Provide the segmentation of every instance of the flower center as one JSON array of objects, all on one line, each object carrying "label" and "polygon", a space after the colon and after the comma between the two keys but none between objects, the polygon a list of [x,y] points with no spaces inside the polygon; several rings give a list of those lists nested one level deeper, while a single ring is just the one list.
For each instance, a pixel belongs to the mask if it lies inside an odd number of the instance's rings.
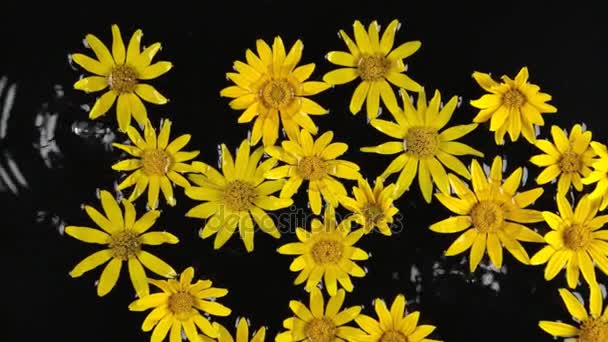
[{"label": "flower center", "polygon": [[389,330],[385,332],[384,332],[379,341],[380,342],[408,342],[408,338],[402,333],[398,331],[393,330]]},{"label": "flower center", "polygon": [[112,70],[108,76],[108,83],[111,89],[116,91],[120,93],[132,93],[137,85],[138,74],[132,67],[125,65],[116,65]]},{"label": "flower center", "polygon": [[590,243],[592,239],[592,235],[591,230],[586,227],[581,225],[576,224],[570,226],[563,231],[563,239],[564,243],[569,249],[573,250],[577,250],[586,247]]},{"label": "flower center", "polygon": [[559,162],[560,169],[564,172],[571,173],[579,171],[581,167],[581,163],[580,156],[576,153],[572,151],[568,151],[563,153]]},{"label": "flower center", "polygon": [[439,146],[439,137],[435,129],[424,127],[411,127],[408,131],[403,143],[405,151],[421,158],[428,158],[432,157],[437,153]]},{"label": "flower center", "polygon": [[373,225],[376,224],[382,219],[383,215],[383,210],[377,204],[373,203],[369,203],[369,204],[365,206],[362,210],[363,216],[365,217],[366,221],[369,225]]},{"label": "flower center", "polygon": [[257,195],[255,188],[250,184],[246,182],[239,180],[233,180],[227,184],[224,190],[224,201],[227,207],[233,211],[241,211],[248,210],[252,205],[254,200]]},{"label": "flower center", "polygon": [[582,325],[578,340],[580,342],[597,342],[608,341],[608,321],[602,318],[595,318],[584,322]]},{"label": "flower center", "polygon": [[470,215],[473,225],[479,232],[484,233],[495,232],[501,227],[504,221],[504,210],[500,206],[495,203],[487,201],[481,201],[475,205],[471,211]]},{"label": "flower center", "polygon": [[172,164],[172,158],[166,151],[158,149],[152,149],[144,151],[141,158],[143,167],[142,165],[143,172],[147,175],[155,175],[162,176],[166,174],[169,170]]},{"label": "flower center", "polygon": [[315,342],[329,342],[334,341],[336,332],[336,327],[334,323],[330,319],[326,318],[314,318],[306,324],[306,334],[310,341]]},{"label": "flower center", "polygon": [[134,232],[130,230],[124,230],[113,235],[109,246],[112,252],[113,257],[123,260],[127,260],[131,257],[135,256],[140,250],[141,242],[139,236]]},{"label": "flower center", "polygon": [[187,319],[192,310],[194,303],[194,297],[190,293],[184,292],[178,292],[171,295],[168,300],[168,304],[169,308],[175,315],[178,319],[183,320]]},{"label": "flower center", "polygon": [[503,96],[503,103],[507,106],[513,108],[518,108],[522,107],[526,100],[525,96],[517,89],[510,89],[510,90],[506,92]]},{"label": "flower center", "polygon": [[315,156],[308,156],[301,159],[298,163],[297,169],[297,173],[303,178],[307,180],[319,180],[327,174],[327,167],[326,163],[322,158]]},{"label": "flower center", "polygon": [[358,71],[360,76],[362,80],[371,81],[378,80],[384,78],[387,73],[389,69],[391,64],[389,60],[385,57],[381,55],[369,55],[360,57],[358,65]]},{"label": "flower center", "polygon": [[343,246],[340,242],[333,240],[320,240],[313,245],[311,249],[312,257],[314,261],[318,264],[322,264],[337,263],[341,258],[343,251]]},{"label": "flower center", "polygon": [[273,79],[265,83],[261,88],[259,92],[259,97],[262,101],[267,107],[276,108],[289,104],[293,99],[295,95],[295,91],[293,86],[287,81],[283,79]]}]

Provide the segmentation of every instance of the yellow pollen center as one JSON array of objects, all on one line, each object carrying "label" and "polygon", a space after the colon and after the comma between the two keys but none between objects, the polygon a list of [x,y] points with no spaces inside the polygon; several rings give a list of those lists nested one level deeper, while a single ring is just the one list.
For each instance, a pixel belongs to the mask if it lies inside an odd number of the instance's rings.
[{"label": "yellow pollen center", "polygon": [[387,58],[381,55],[369,55],[360,57],[358,65],[358,71],[360,76],[362,80],[371,81],[378,80],[384,78],[390,68],[391,63]]},{"label": "yellow pollen center", "polygon": [[563,240],[566,247],[572,250],[576,250],[584,248],[591,242],[592,238],[592,233],[590,229],[585,226],[575,224],[568,227],[563,231]]},{"label": "yellow pollen center", "polygon": [[276,108],[290,104],[293,99],[295,95],[295,91],[293,87],[287,80],[281,79],[274,79],[265,83],[260,89],[259,93],[259,97],[261,100],[267,107]]},{"label": "yellow pollen center", "polygon": [[578,340],[580,342],[599,342],[608,341],[608,322],[603,318],[590,319],[590,320],[583,322],[581,329]]},{"label": "yellow pollen center", "polygon": [[404,150],[420,158],[429,158],[435,156],[439,147],[439,137],[436,130],[428,127],[411,127],[408,131],[406,136],[403,142]]},{"label": "yellow pollen center", "polygon": [[326,318],[314,318],[307,323],[305,328],[308,339],[312,342],[329,342],[334,341],[336,332],[336,327],[334,323],[330,319]]},{"label": "yellow pollen center", "polygon": [[234,211],[241,211],[248,210],[252,205],[254,200],[257,195],[255,188],[250,184],[246,182],[239,180],[234,180],[229,182],[224,189],[224,202],[228,208]]},{"label": "yellow pollen center", "polygon": [[504,211],[498,204],[488,201],[481,201],[475,205],[471,211],[470,215],[473,225],[480,233],[496,232],[501,227],[504,221]]},{"label": "yellow pollen center", "polygon": [[524,94],[522,94],[519,90],[515,89],[510,89],[510,90],[506,92],[503,96],[503,103],[507,106],[513,108],[521,108],[524,104],[526,102],[526,98]]},{"label": "yellow pollen center", "polygon": [[124,230],[117,233],[112,236],[109,246],[112,252],[113,257],[123,260],[128,260],[129,258],[134,256],[140,251],[141,243],[139,236],[134,232],[130,230]]},{"label": "yellow pollen center", "polygon": [[108,83],[110,88],[120,93],[132,93],[137,85],[138,75],[136,71],[131,67],[127,65],[119,65],[114,67],[108,76]]},{"label": "yellow pollen center", "polygon": [[303,178],[307,180],[319,180],[327,174],[327,167],[326,163],[322,158],[315,156],[308,156],[301,159],[298,163],[297,169],[297,173]]},{"label": "yellow pollen center", "polygon": [[568,151],[563,153],[559,162],[560,169],[564,172],[569,173],[578,172],[581,168],[581,163],[580,156],[576,153],[572,151]]},{"label": "yellow pollen center", "polygon": [[368,205],[363,208],[362,212],[368,224],[372,225],[377,223],[382,219],[383,215],[383,210],[377,204],[373,203],[369,203]]},{"label": "yellow pollen center", "polygon": [[408,342],[408,338],[402,333],[398,331],[393,330],[389,330],[389,331],[384,332],[379,341],[380,342]]},{"label": "yellow pollen center", "polygon": [[164,176],[169,170],[173,162],[172,158],[166,151],[158,149],[151,149],[144,151],[141,158],[142,160],[142,166],[143,172],[147,175],[153,175]]},{"label": "yellow pollen center", "polygon": [[176,315],[178,319],[185,320],[189,315],[192,311],[192,308],[194,304],[194,297],[190,293],[184,292],[178,292],[171,295],[168,300],[168,305],[170,310]]},{"label": "yellow pollen center", "polygon": [[318,264],[322,264],[337,263],[341,259],[344,247],[340,242],[333,240],[320,240],[313,245],[311,249],[312,259]]}]

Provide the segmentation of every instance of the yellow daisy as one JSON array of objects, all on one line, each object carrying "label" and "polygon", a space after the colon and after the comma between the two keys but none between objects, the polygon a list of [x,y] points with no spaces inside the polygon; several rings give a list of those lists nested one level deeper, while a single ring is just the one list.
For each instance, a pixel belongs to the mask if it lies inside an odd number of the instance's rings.
[{"label": "yellow daisy", "polygon": [[[235,339],[226,328],[220,324],[216,322],[213,323],[213,326],[217,328],[219,333],[217,340],[219,342],[240,342],[264,342],[266,333],[266,328],[262,327],[254,333],[250,339],[249,336],[249,325],[246,318],[237,318],[237,327]],[[203,339],[203,341],[207,342],[208,340],[212,341],[208,337],[204,335],[198,336]]]},{"label": "yellow daisy", "polygon": [[429,204],[432,198],[433,182],[442,193],[449,193],[448,177],[443,165],[464,177],[470,180],[470,175],[464,164],[454,156],[471,155],[482,157],[483,153],[455,140],[471,132],[476,128],[477,124],[460,125],[451,127],[439,132],[450,120],[458,102],[457,96],[452,97],[444,107],[440,109],[441,96],[437,90],[428,105],[424,90],[419,93],[416,109],[406,94],[402,92],[403,110],[392,112],[396,122],[378,119],[371,120],[371,125],[383,133],[400,141],[392,141],[373,147],[363,147],[360,151],[384,154],[400,154],[389,165],[382,175],[382,178],[394,173],[400,172],[393,196],[398,199],[410,186],[415,176],[418,175],[419,185],[424,198]]},{"label": "yellow daisy", "polygon": [[212,325],[207,317],[211,315],[224,317],[231,315],[231,310],[215,300],[228,294],[228,289],[212,287],[212,280],[198,280],[193,284],[194,270],[191,266],[181,273],[180,279],[159,280],[151,279],[150,283],[162,291],[154,293],[134,301],[129,306],[129,310],[139,312],[154,308],[147,316],[142,325],[142,331],[148,332],[154,329],[151,336],[151,342],[162,342],[169,333],[169,342],[182,342],[182,332],[190,342],[199,342],[198,329],[204,334],[215,339],[219,334],[218,328]]},{"label": "yellow daisy", "polygon": [[514,80],[505,75],[502,76],[502,83],[495,82],[488,73],[473,72],[473,77],[482,88],[490,93],[470,102],[472,106],[481,109],[472,121],[482,123],[491,119],[490,126],[490,131],[495,132],[495,142],[499,145],[504,144],[504,135],[508,132],[512,141],[518,140],[520,134],[531,143],[535,143],[536,137],[534,125],[544,126],[544,120],[541,114],[548,113],[555,113],[557,109],[546,102],[551,100],[551,96],[540,91],[540,87],[534,84],[528,83],[529,76],[527,67],[523,67],[516,76]]},{"label": "yellow daisy", "polygon": [[328,342],[332,341],[336,342],[353,341],[358,337],[362,336],[363,332],[359,329],[345,325],[354,320],[360,314],[361,306],[353,306],[342,310],[342,306],[345,298],[345,292],[341,288],[335,295],[331,295],[326,307],[323,296],[318,287],[314,287],[310,293],[309,307],[299,301],[291,300],[289,305],[295,316],[289,318],[283,321],[283,325],[288,331],[283,332],[276,336],[275,342],[297,342],[301,341],[324,342]]},{"label": "yellow daisy", "polygon": [[266,173],[266,178],[275,179],[289,178],[281,189],[280,198],[291,198],[305,180],[309,181],[308,194],[311,209],[317,216],[321,211],[321,196],[334,208],[338,206],[338,197],[348,194],[342,183],[333,177],[355,180],[360,177],[358,165],[348,161],[336,159],[347,151],[349,145],[339,142],[331,143],[333,136],[333,132],[329,131],[321,135],[315,141],[307,130],[302,130],[299,135],[282,141],[281,146],[266,147],[265,152],[271,156],[287,164],[275,168]]},{"label": "yellow daisy", "polygon": [[593,150],[598,157],[592,161],[593,172],[592,170],[588,176],[582,179],[582,183],[586,185],[597,183],[595,188],[590,195],[592,200],[596,200],[600,202],[599,210],[605,210],[608,205],[608,150],[606,145],[596,142],[591,142],[590,144]]},{"label": "yellow daisy", "polygon": [[349,52],[335,51],[329,52],[326,57],[331,63],[344,67],[330,72],[324,75],[323,80],[331,85],[344,84],[359,78],[361,82],[354,91],[350,104],[350,111],[354,114],[358,113],[367,98],[366,109],[368,118],[373,119],[379,115],[380,98],[389,111],[394,112],[399,110],[395,94],[389,82],[398,87],[417,92],[421,91],[422,87],[405,74],[406,67],[402,60],[417,52],[421,45],[421,41],[412,41],[403,43],[393,50],[394,36],[401,24],[396,20],[392,20],[380,39],[380,27],[375,20],[370,24],[367,33],[361,22],[355,21],[353,25],[355,42],[341,29],[340,35],[346,44]]},{"label": "yellow daisy", "polygon": [[539,175],[535,181],[539,184],[545,184],[559,177],[558,186],[558,194],[564,194],[569,190],[571,183],[577,191],[582,191],[583,185],[581,178],[588,176],[591,171],[590,167],[596,154],[590,146],[590,142],[592,138],[592,133],[588,131],[583,132],[581,125],[577,124],[572,129],[568,138],[563,130],[557,126],[552,126],[551,131],[554,143],[547,140],[537,140],[535,145],[546,154],[534,155],[530,160],[533,164],[542,167],[546,167]]},{"label": "yellow daisy", "polygon": [[135,201],[148,187],[148,206],[153,209],[157,207],[158,203],[159,192],[161,191],[169,205],[173,206],[177,203],[173,193],[172,183],[185,188],[190,186],[189,181],[179,174],[186,172],[191,172],[191,165],[184,163],[198,156],[199,151],[192,151],[186,152],[181,150],[189,141],[191,137],[189,134],[184,134],[169,142],[171,120],[164,119],[158,136],[148,120],[144,128],[144,137],[132,126],[127,127],[127,132],[131,145],[113,143],[114,147],[123,150],[135,158],[122,160],[112,165],[112,169],[119,171],[134,171],[117,186],[119,191],[135,185],[129,197],[129,201]]},{"label": "yellow daisy", "polygon": [[458,215],[438,222],[430,226],[431,230],[440,233],[455,233],[465,231],[452,244],[444,254],[450,256],[459,254],[470,248],[470,271],[474,272],[487,250],[491,262],[498,268],[502,267],[503,257],[503,246],[518,260],[527,265],[531,260],[519,241],[534,242],[543,242],[543,238],[538,234],[521,223],[542,222],[542,214],[535,210],[525,209],[542,195],[543,191],[541,187],[517,193],[518,188],[521,182],[523,172],[521,167],[517,169],[503,181],[502,168],[503,163],[500,157],[495,157],[487,178],[479,163],[474,159],[471,164],[472,184],[472,191],[457,177],[451,174],[449,178],[451,186],[457,197],[441,193],[436,194],[437,199],[448,209]]},{"label": "yellow daisy", "polygon": [[406,314],[406,301],[404,296],[400,294],[394,300],[389,311],[384,300],[379,298],[374,301],[374,305],[378,320],[366,315],[362,314],[355,319],[357,324],[368,334],[358,338],[357,341],[366,342],[436,342],[439,341],[426,338],[437,328],[432,325],[418,325],[420,312],[416,311],[411,313]]},{"label": "yellow daisy", "polygon": [[389,224],[393,222],[393,217],[399,211],[393,204],[393,193],[395,185],[391,184],[384,188],[383,178],[377,177],[373,190],[367,180],[360,178],[358,180],[358,186],[353,186],[354,199],[346,196],[342,196],[338,199],[342,205],[353,213],[352,219],[363,227],[366,233],[370,233],[376,226],[382,234],[389,236],[392,234]]},{"label": "yellow daisy", "polygon": [[589,314],[576,296],[566,289],[560,289],[559,293],[568,311],[577,322],[577,326],[565,323],[552,321],[539,321],[539,327],[543,330],[555,337],[561,337],[572,338],[565,341],[574,342],[597,342],[608,341],[608,305],[602,310],[603,300],[601,290],[598,283],[590,284],[590,291]]},{"label": "yellow daisy", "polygon": [[265,181],[264,174],[276,164],[276,159],[267,159],[260,163],[264,148],[259,148],[250,154],[250,141],[244,140],[237,151],[235,161],[226,146],[222,143],[221,154],[222,173],[202,162],[193,162],[192,169],[203,175],[191,175],[190,179],[197,185],[186,189],[185,194],[192,199],[206,202],[196,206],[187,212],[185,216],[206,219],[206,224],[200,233],[202,238],[206,239],[215,234],[214,248],[219,249],[225,244],[235,231],[238,225],[241,238],[248,252],[254,251],[254,221],[265,232],[275,238],[279,238],[280,234],[273,220],[265,211],[273,211],[290,206],[294,202],[288,198],[279,198],[270,195],[281,189],[285,184],[284,180]]},{"label": "yellow daisy", "polygon": [[102,230],[78,226],[68,226],[65,230],[66,234],[84,242],[107,245],[105,249],[94,253],[84,259],[73,268],[70,274],[74,278],[79,277],[88,271],[108,262],[101,275],[97,287],[97,295],[104,296],[110,292],[118,281],[123,262],[127,261],[130,278],[138,297],[143,297],[149,294],[148,279],[142,264],[151,271],[163,277],[172,277],[176,275],[174,269],[162,260],[147,251],[142,250],[142,245],[160,245],[165,243],[174,244],[179,242],[178,238],[169,232],[146,232],[152,227],[161,213],[155,210],[149,211],[136,221],[135,209],[132,203],[126,200],[121,200],[124,207],[124,215],[114,197],[107,191],[100,191],[102,205],[105,215],[88,205],[84,207],[88,215]]},{"label": "yellow daisy", "polygon": [[110,88],[107,92],[97,99],[90,111],[89,118],[95,119],[103,115],[117,102],[116,111],[120,130],[124,132],[130,126],[131,114],[140,125],[144,125],[147,119],[147,111],[141,99],[154,104],[164,104],[169,101],[153,87],[140,81],[154,79],[168,72],[172,67],[172,62],[162,61],[151,64],[152,59],[161,48],[161,43],[154,43],[140,52],[140,44],[143,34],[141,30],[137,30],[132,36],[126,50],[118,25],[112,25],[112,54],[108,49],[98,38],[91,34],[86,35],[86,42],[96,55],[97,60],[80,53],[71,54],[72,60],[88,71],[96,75],[83,78],[74,84],[74,88],[88,92],[95,92]]},{"label": "yellow daisy", "polygon": [[337,291],[337,281],[348,293],[354,289],[349,276],[358,277],[364,277],[366,272],[353,261],[362,260],[367,260],[369,256],[364,250],[353,246],[365,232],[361,229],[351,232],[351,220],[347,219],[337,224],[333,207],[327,205],[325,209],[324,222],[314,218],[311,223],[311,232],[297,226],[296,234],[300,242],[286,244],[279,248],[278,253],[286,255],[298,255],[290,265],[290,270],[294,272],[302,271],[294,281],[295,286],[306,282],[305,288],[309,293],[324,278],[324,283],[330,296],[334,296]]},{"label": "yellow daisy", "polygon": [[542,214],[545,221],[552,230],[544,236],[544,241],[548,244],[532,257],[531,264],[536,265],[547,263],[544,274],[546,280],[552,280],[565,266],[568,286],[573,289],[577,286],[580,270],[588,284],[596,282],[596,275],[594,267],[594,262],[604,273],[608,275],[608,241],[608,229],[602,229],[608,221],[608,215],[595,216],[598,212],[598,203],[593,201],[586,195],[581,198],[574,211],[565,197],[558,195],[556,200],[560,216],[546,210]]},{"label": "yellow daisy", "polygon": [[258,55],[248,49],[246,53],[246,63],[239,61],[234,62],[234,68],[237,73],[231,72],[225,75],[236,84],[221,90],[220,95],[225,97],[236,98],[230,102],[230,107],[237,110],[245,110],[238,119],[238,123],[247,123],[256,118],[251,132],[251,144],[256,145],[262,137],[264,146],[272,146],[276,141],[279,134],[279,123],[281,122],[288,136],[297,135],[300,127],[315,135],[318,129],[309,116],[327,114],[328,110],[306,97],[325,91],[331,86],[323,82],[311,81],[306,82],[314,70],[316,64],[312,63],[296,67],[302,57],[303,45],[301,40],[297,40],[287,54],[281,38],[275,37],[272,49],[267,43],[260,39],[256,41]]}]

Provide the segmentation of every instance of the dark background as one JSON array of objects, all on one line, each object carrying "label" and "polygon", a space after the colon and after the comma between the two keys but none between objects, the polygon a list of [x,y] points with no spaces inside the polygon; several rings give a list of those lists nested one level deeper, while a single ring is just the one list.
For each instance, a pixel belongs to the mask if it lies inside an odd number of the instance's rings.
[{"label": "dark background", "polygon": [[[375,1],[297,2],[260,0],[243,2],[199,2],[186,8],[172,4],[83,2],[62,8],[10,3],[0,12],[0,73],[18,88],[8,122],[7,136],[0,139],[0,166],[7,171],[11,162],[17,165],[26,183],[13,176],[16,192],[5,184],[0,187],[4,296],[8,297],[8,307],[4,303],[5,324],[26,342],[41,338],[66,341],[147,341],[150,335],[139,330],[145,314],[128,312],[127,306],[134,296],[125,268],[116,288],[104,298],[97,298],[94,286],[101,267],[73,280],[67,274],[74,265],[98,248],[60,234],[63,224],[87,225],[91,223],[81,207],[84,202],[99,207],[95,189],[110,189],[120,176],[109,167],[121,154],[108,148],[102,137],[116,133],[116,142],[126,138],[117,132],[114,110],[96,124],[87,123],[87,113],[79,106],[93,103],[95,97],[71,89],[82,71],[69,65],[68,53],[86,52],[81,42],[88,32],[111,44],[110,24],[119,23],[125,43],[136,28],[144,29],[143,45],[161,41],[164,47],[155,60],[171,60],[175,66],[168,74],[150,82],[172,101],[166,106],[147,106],[151,120],[157,124],[161,116],[173,119],[173,134],[190,133],[194,136],[188,147],[202,151],[198,159],[215,165],[218,143],[227,143],[233,151],[250,127],[235,122],[239,114],[228,107],[228,100],[219,97],[219,90],[229,84],[225,77],[235,59],[244,60],[245,48],[254,48],[257,37],[269,41],[279,33],[288,47],[299,37],[305,45],[302,63],[316,62],[315,80],[334,67],[322,58],[330,50],[347,50],[336,34],[341,27],[351,34],[353,20],[360,19],[366,25],[375,18],[385,28],[394,17],[403,23],[395,41],[422,40],[422,48],[408,60],[410,76],[425,86],[428,92],[440,89],[445,100],[454,95],[463,96],[464,104],[455,112],[451,124],[469,123],[476,112],[466,103],[484,93],[470,76],[474,70],[514,76],[522,65],[530,68],[531,81],[552,95],[559,114],[545,116],[547,122],[540,135],[547,136],[551,123],[566,127],[583,121],[593,130],[595,140],[604,142],[607,133],[605,96],[608,25],[600,9],[583,2],[563,6],[554,3],[478,2]],[[446,258],[441,254],[457,236],[431,233],[427,226],[451,215],[439,203],[425,204],[416,185],[397,204],[404,218],[404,230],[390,238],[374,234],[364,237],[359,246],[373,254],[371,259],[362,263],[370,272],[364,279],[354,279],[355,291],[347,296],[347,305],[364,304],[366,314],[374,315],[370,301],[379,296],[391,301],[397,293],[404,293],[414,309],[422,310],[422,322],[439,326],[433,338],[449,341],[552,341],[536,324],[542,319],[571,321],[556,291],[566,283],[563,273],[550,283],[543,280],[543,268],[520,265],[510,255],[505,257],[505,267],[501,273],[482,268],[470,275],[465,256]],[[196,237],[202,222],[182,216],[194,203],[177,190],[178,206],[171,208],[162,203],[163,214],[157,224],[180,237],[180,244],[149,249],[179,270],[192,265],[199,276],[211,278],[217,286],[231,290],[221,302],[233,309],[233,316],[218,321],[230,327],[238,315],[250,318],[254,327],[269,326],[268,341],[273,340],[284,319],[290,316],[289,299],[309,300],[303,288],[291,285],[296,275],[287,269],[292,257],[277,255],[275,248],[296,238],[286,234],[279,242],[263,234],[255,235],[256,251],[248,256],[237,236],[222,249],[213,252],[212,241]],[[357,148],[385,142],[388,138],[367,124],[363,113],[354,117],[347,111],[354,82],[312,97],[332,113],[315,119],[321,131],[334,130],[336,139],[352,146],[343,158],[360,163],[364,175],[371,179],[386,168],[392,157],[360,153]],[[518,166],[529,167],[528,189],[539,170],[526,161],[536,150],[523,140],[497,148],[487,125],[481,125],[478,130],[461,140],[485,152],[488,164],[496,154],[507,156],[509,174]],[[52,141],[60,151],[49,158],[41,156],[40,136],[43,112],[58,118]],[[553,210],[554,185],[547,185],[545,193],[534,207],[540,210]],[[85,133],[74,134],[73,124],[87,126]],[[306,206],[302,189],[296,203]],[[530,256],[539,248],[526,243]],[[138,212],[144,211],[142,201],[138,201]],[[498,292],[490,285],[493,281],[500,286]],[[544,234],[546,227],[535,225]]]}]

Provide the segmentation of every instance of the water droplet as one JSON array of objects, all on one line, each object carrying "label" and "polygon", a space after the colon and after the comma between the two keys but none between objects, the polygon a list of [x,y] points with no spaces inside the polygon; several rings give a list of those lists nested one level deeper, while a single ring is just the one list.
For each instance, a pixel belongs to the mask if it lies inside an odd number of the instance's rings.
[{"label": "water droplet", "polygon": [[521,183],[522,187],[526,185],[528,178],[528,176],[529,172],[527,167],[525,166],[523,166],[522,169],[523,170],[522,174],[522,178]]}]

